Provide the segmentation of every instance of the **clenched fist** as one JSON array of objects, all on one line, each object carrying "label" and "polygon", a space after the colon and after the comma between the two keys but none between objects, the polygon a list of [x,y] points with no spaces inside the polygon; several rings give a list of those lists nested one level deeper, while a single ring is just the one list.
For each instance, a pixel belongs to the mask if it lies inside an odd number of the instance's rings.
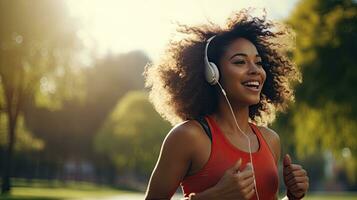
[{"label": "clenched fist", "polygon": [[290,156],[286,154],[283,160],[283,170],[284,182],[286,186],[287,190],[287,195],[289,199],[289,200],[294,199],[302,199],[307,191],[309,186],[309,179],[307,175],[307,172],[303,169],[301,165],[293,164],[292,163]]},{"label": "clenched fist", "polygon": [[235,199],[246,200],[250,199],[254,196],[255,192],[254,183],[254,173],[252,169],[251,163],[248,163],[243,171],[239,171],[242,161],[240,158],[231,168],[225,171],[225,173],[215,187],[216,190],[219,195],[219,199],[222,200],[228,199],[227,200]]}]

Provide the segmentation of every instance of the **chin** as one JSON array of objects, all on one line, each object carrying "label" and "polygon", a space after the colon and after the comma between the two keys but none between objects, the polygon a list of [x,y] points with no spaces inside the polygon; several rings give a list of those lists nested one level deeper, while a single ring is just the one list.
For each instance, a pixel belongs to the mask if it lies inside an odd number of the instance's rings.
[{"label": "chin", "polygon": [[256,99],[246,98],[248,99],[244,99],[243,102],[241,99],[240,103],[241,101],[241,105],[242,105],[250,106],[258,104],[260,101],[260,99]]},{"label": "chin", "polygon": [[246,99],[246,101],[245,101],[248,106],[250,106],[258,104],[260,101],[260,96],[256,97],[251,97]]},{"label": "chin", "polygon": [[261,92],[251,93],[247,93],[247,92],[243,90],[244,91],[236,92],[241,95],[233,97],[236,101],[236,102],[240,102],[240,104],[244,105],[249,106],[257,104],[261,101]]},{"label": "chin", "polygon": [[252,106],[257,104],[261,101],[258,100],[257,101],[253,101],[249,103],[249,106]]}]

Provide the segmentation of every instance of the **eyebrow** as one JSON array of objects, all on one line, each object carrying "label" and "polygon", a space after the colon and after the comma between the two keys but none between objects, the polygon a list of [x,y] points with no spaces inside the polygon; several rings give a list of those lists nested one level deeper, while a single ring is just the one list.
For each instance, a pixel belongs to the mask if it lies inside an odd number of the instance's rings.
[{"label": "eyebrow", "polygon": [[[244,53],[237,53],[233,55],[230,57],[230,60],[236,56],[241,56],[248,57],[248,55]],[[256,57],[262,57],[258,54],[256,54]]]}]

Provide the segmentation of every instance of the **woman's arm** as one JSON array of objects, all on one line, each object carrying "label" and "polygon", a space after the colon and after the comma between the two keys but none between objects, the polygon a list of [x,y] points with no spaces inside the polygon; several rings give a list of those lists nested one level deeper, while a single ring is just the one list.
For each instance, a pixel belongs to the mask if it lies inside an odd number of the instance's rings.
[{"label": "woman's arm", "polygon": [[197,132],[201,130],[191,122],[186,122],[173,128],[169,133],[163,142],[159,157],[155,168],[154,169],[149,182],[146,194],[146,200],[153,199],[170,199],[177,189],[181,181],[185,176],[189,169],[191,163],[191,159],[194,149]]}]

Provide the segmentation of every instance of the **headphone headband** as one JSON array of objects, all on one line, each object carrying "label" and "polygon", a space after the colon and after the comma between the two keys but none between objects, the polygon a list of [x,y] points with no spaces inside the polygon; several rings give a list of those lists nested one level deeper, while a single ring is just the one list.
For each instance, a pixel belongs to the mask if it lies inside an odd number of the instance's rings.
[{"label": "headphone headband", "polygon": [[206,41],[205,51],[205,55],[204,53],[205,57],[204,56],[206,63],[209,63],[208,56],[208,49],[210,42],[217,36],[215,35],[211,37]]}]

